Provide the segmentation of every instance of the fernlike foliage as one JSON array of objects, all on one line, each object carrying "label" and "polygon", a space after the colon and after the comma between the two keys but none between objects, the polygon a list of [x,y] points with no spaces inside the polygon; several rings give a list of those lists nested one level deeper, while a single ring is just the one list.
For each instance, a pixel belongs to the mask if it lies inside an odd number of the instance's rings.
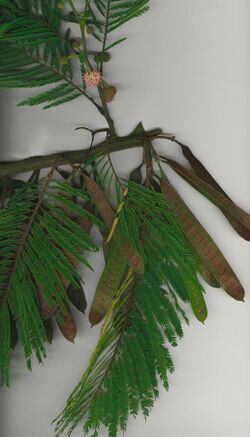
[{"label": "fernlike foliage", "polygon": [[[55,107],[83,95],[91,101],[106,119],[109,127],[92,132],[92,144],[96,134],[105,131],[107,135],[107,150],[102,149],[69,173],[57,167],[66,182],[53,182],[56,161],[47,178],[39,180],[38,173],[27,182],[9,178],[0,181],[0,366],[2,383],[8,386],[10,349],[14,347],[18,338],[22,344],[28,368],[31,369],[33,353],[41,363],[46,355],[45,344],[52,341],[53,329],[52,319],[55,318],[62,333],[69,340],[74,342],[76,327],[70,304],[84,312],[86,308],[86,300],[77,268],[80,262],[90,268],[85,252],[98,250],[89,235],[92,224],[98,226],[103,236],[105,266],[98,283],[89,312],[89,321],[93,326],[104,319],[100,338],[86,371],[69,398],[64,410],[56,420],[56,436],[67,430],[69,435],[84,420],[83,433],[98,437],[99,429],[106,428],[110,437],[126,431],[129,415],[137,416],[141,411],[146,418],[159,394],[159,381],[168,389],[168,375],[175,369],[168,350],[183,336],[182,321],[188,322],[180,303],[190,304],[197,319],[203,323],[208,315],[200,275],[213,287],[220,287],[237,300],[243,300],[244,290],[239,280],[216,244],[169,182],[164,165],[169,166],[220,209],[238,233],[246,240],[250,240],[250,216],[232,201],[189,148],[172,137],[163,134],[159,137],[178,144],[190,165],[191,170],[170,159],[158,155],[141,123],[126,139],[141,135],[144,154],[142,162],[131,174],[129,180],[121,180],[115,170],[108,147],[117,137],[107,106],[117,90],[108,86],[103,70],[104,63],[110,60],[109,51],[127,38],[112,37],[114,30],[148,10],[149,0],[88,0],[75,4],[73,0],[0,0],[0,88],[43,88],[41,92],[24,99],[19,105],[41,105],[45,108]],[[83,73],[95,70],[102,72],[102,81],[98,88],[101,104],[89,94],[84,82]],[[88,51],[88,39],[95,37],[99,52]],[[71,29],[76,23],[81,39],[71,39]],[[141,171],[143,166],[145,171],[144,180]]]},{"label": "fernlike foliage", "polygon": [[48,179],[38,185],[34,183],[28,183],[16,190],[7,203],[4,209],[0,210],[0,227],[1,231],[0,254],[1,261],[0,268],[0,319],[1,327],[0,358],[2,378],[2,383],[9,385],[9,357],[11,344],[10,331],[10,312],[16,323],[18,336],[23,346],[28,369],[31,369],[31,358],[33,350],[41,363],[46,355],[45,344],[48,340],[40,310],[39,294],[41,295],[45,305],[55,312],[58,322],[62,324],[62,319],[67,313],[68,294],[64,285],[66,280],[77,288],[80,279],[71,258],[77,259],[91,268],[82,251],[97,251],[96,247],[88,235],[77,222],[71,218],[61,209],[60,205],[66,206],[71,212],[80,217],[90,217],[96,223],[97,219],[85,209],[68,199],[69,194],[88,200],[88,194],[69,186],[65,183],[55,184],[51,188]]},{"label": "fernlike foliage", "polygon": [[114,41],[107,47],[107,36],[116,29],[132,19],[141,15],[149,9],[149,0],[130,0],[126,1],[120,0],[94,0],[93,2],[87,1],[88,23],[94,27],[95,31],[94,35],[98,41],[102,42],[103,46],[103,52],[124,41],[127,38],[122,38]]},{"label": "fernlike foliage", "polygon": [[[159,394],[158,387],[158,376],[168,390],[168,374],[175,369],[165,342],[176,347],[177,339],[183,336],[181,321],[185,316],[179,304],[179,298],[185,302],[189,300],[188,292],[193,286],[201,295],[203,290],[196,276],[197,268],[196,261],[189,249],[187,241],[163,195],[135,183],[129,182],[127,196],[119,216],[118,232],[121,239],[125,241],[129,237],[132,245],[143,254],[147,269],[143,276],[136,274],[130,268],[123,279],[118,275],[120,282],[111,306],[107,312],[100,339],[90,361],[90,365],[70,397],[64,410],[57,420],[57,436],[68,428],[69,435],[82,419],[86,419],[83,429],[85,433],[92,432],[97,436],[99,427],[104,426],[108,429],[109,436],[115,437],[119,430],[126,431],[128,415],[136,416],[141,410],[146,418]],[[109,269],[109,257],[105,269]],[[116,262],[113,258],[114,272]]]},{"label": "fernlike foliage", "polygon": [[0,0],[0,88],[38,88],[51,85],[46,91],[21,101],[18,105],[38,105],[42,104],[45,109],[65,103],[76,98],[84,93],[84,84],[79,85],[75,82],[71,58],[69,57],[72,52],[69,28],[64,33],[61,29],[63,17],[62,9],[58,8],[58,0],[16,0]]}]

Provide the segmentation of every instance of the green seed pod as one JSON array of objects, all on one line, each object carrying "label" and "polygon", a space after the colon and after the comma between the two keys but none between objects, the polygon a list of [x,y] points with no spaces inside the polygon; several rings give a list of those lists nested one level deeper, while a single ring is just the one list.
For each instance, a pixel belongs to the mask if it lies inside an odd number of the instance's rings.
[{"label": "green seed pod", "polygon": [[204,297],[202,292],[199,286],[192,281],[190,280],[185,279],[186,286],[189,299],[192,309],[196,317],[200,322],[204,323],[207,317],[207,309]]}]

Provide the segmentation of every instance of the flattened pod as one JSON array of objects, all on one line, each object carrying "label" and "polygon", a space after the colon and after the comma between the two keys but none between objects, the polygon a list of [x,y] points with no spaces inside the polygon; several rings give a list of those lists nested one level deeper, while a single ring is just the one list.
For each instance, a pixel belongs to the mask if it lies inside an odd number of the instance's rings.
[{"label": "flattened pod", "polygon": [[70,301],[80,312],[85,313],[86,307],[87,307],[87,303],[84,292],[83,288],[80,282],[78,282],[78,286],[77,287],[72,284],[69,285],[67,289],[67,294]]},{"label": "flattened pod", "polygon": [[250,214],[246,213],[243,209],[239,207],[226,196],[214,188],[201,178],[191,171],[187,169],[177,162],[175,160],[167,159],[168,164],[181,176],[190,184],[219,208],[228,213],[233,218],[237,221],[241,223],[246,229],[250,231]]},{"label": "flattened pod", "polygon": [[[115,214],[110,206],[107,201],[104,194],[94,180],[88,176],[84,176],[86,187],[98,210],[109,231],[111,229],[115,218]],[[144,261],[140,253],[134,249],[128,240],[127,240],[124,245],[121,249],[121,255],[126,259],[127,263],[136,273],[140,274],[144,274],[145,267],[144,266]],[[117,233],[114,237],[115,240],[118,239]]]},{"label": "flattened pod", "polygon": [[128,265],[137,273],[141,275],[143,275],[145,270],[144,261],[142,257],[139,252],[134,249],[129,241],[130,240],[126,240],[123,246],[121,246],[121,254],[125,259],[126,260]]},{"label": "flattened pod", "polygon": [[41,291],[37,290],[38,299],[40,304],[40,312],[43,319],[43,320],[47,320],[48,319],[53,315],[54,315],[57,310],[57,307],[50,307],[47,303],[42,294]]},{"label": "flattened pod", "polygon": [[187,292],[191,306],[196,317],[200,322],[204,323],[207,317],[207,309],[204,297],[201,288],[191,280],[187,280],[186,278],[185,283],[187,288]]},{"label": "flattened pod", "polygon": [[85,175],[84,176],[84,177],[86,188],[89,193],[99,212],[101,216],[108,228],[109,230],[112,226],[115,215],[112,208],[111,207],[108,203],[106,199],[104,194],[96,183],[93,179]]},{"label": "flattened pod", "polygon": [[202,277],[207,283],[208,284],[212,287],[216,288],[220,288],[220,284],[218,282],[213,276],[207,268],[202,262],[200,262],[198,271]]},{"label": "flattened pod", "polygon": [[127,269],[127,263],[123,256],[121,256],[120,252],[119,247],[116,241],[113,241],[109,254],[106,265],[103,271],[97,287],[93,301],[91,307],[89,315],[89,320],[92,325],[96,325],[102,320],[111,304],[114,296],[117,291],[118,290],[123,277]]},{"label": "flattened pod", "polygon": [[67,314],[65,315],[61,315],[61,316],[63,320],[59,322],[57,319],[57,323],[60,330],[64,337],[69,341],[73,343],[76,337],[77,331],[75,321],[73,316],[69,308],[67,310]]},{"label": "flattened pod", "polygon": [[[188,147],[180,143],[182,150],[183,154],[188,161],[195,172],[195,173],[209,185],[226,197],[231,201],[233,201],[230,198],[220,186],[212,176],[201,162],[196,157]],[[225,210],[222,207],[220,208],[227,219],[231,224],[240,236],[250,242],[250,230],[246,228],[243,224],[234,218]]]},{"label": "flattened pod", "polygon": [[161,182],[162,191],[167,200],[170,202],[174,209],[179,223],[182,227],[193,247],[211,274],[219,283],[224,290],[236,300],[244,300],[244,290],[239,280],[231,268],[229,264],[220,250],[208,233],[203,227],[190,210],[174,188],[166,179],[162,179]]}]

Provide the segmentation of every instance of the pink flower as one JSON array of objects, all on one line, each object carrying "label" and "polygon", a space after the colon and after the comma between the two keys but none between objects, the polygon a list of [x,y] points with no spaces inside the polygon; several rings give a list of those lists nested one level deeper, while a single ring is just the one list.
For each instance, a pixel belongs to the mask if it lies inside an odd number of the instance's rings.
[{"label": "pink flower", "polygon": [[100,84],[102,80],[102,76],[100,72],[98,71],[90,71],[92,72],[88,72],[84,73],[83,78],[84,81],[87,86],[92,87],[96,87]]}]

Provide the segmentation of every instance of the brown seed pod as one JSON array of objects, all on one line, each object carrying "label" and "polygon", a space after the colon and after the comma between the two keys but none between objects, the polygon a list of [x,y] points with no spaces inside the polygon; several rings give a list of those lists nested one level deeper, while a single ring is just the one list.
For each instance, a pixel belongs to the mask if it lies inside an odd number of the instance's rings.
[{"label": "brown seed pod", "polygon": [[220,288],[220,284],[218,282],[210,272],[202,261],[200,261],[199,266],[198,273],[199,271],[199,273],[205,281],[209,285],[212,287],[216,288]]},{"label": "brown seed pod", "polygon": [[87,307],[87,303],[84,291],[82,286],[80,282],[78,282],[78,286],[77,287],[70,283],[67,289],[67,294],[70,301],[80,312],[85,313],[86,307]]},{"label": "brown seed pod", "polygon": [[193,172],[187,169],[177,162],[171,159],[167,159],[168,164],[181,176],[196,189],[202,194],[206,197],[219,208],[230,215],[233,219],[240,223],[244,228],[250,232],[250,214],[246,213],[243,209],[239,207],[227,196],[226,196],[198,176]]},{"label": "brown seed pod", "polygon": [[[201,162],[197,159],[188,146],[180,144],[183,154],[197,175],[204,181],[209,185],[226,197],[231,201],[233,201],[230,198],[216,181]],[[233,217],[225,210],[221,207],[222,212],[236,231],[240,236],[250,242],[250,231],[241,223]]]},{"label": "brown seed pod", "polygon": [[211,237],[196,218],[171,184],[166,179],[162,179],[161,184],[162,192],[175,211],[177,220],[183,229],[191,244],[206,267],[223,289],[230,295],[237,300],[244,300],[244,290],[240,282],[222,253]]},{"label": "brown seed pod", "polygon": [[40,312],[43,320],[46,320],[50,318],[56,313],[57,309],[57,307],[50,307],[47,303],[41,291],[42,290],[37,290],[37,294],[40,306]]},{"label": "brown seed pod", "polygon": [[[104,194],[94,180],[88,176],[84,176],[86,187],[102,218],[107,226],[108,230],[111,230],[115,217],[115,215],[112,208],[108,203]],[[136,273],[140,274],[144,274],[144,261],[140,253],[133,248],[130,242],[126,240],[123,246],[120,246],[120,254],[126,259],[127,263]],[[113,239],[119,239],[119,235],[115,234]]]},{"label": "brown seed pod", "polygon": [[113,210],[109,204],[108,203],[104,194],[96,183],[91,177],[84,175],[84,177],[86,188],[89,193],[91,198],[96,206],[100,214],[108,229],[110,229],[112,226],[115,215]]},{"label": "brown seed pod", "polygon": [[103,271],[97,286],[94,298],[91,307],[89,315],[89,320],[92,326],[97,324],[103,319],[111,304],[115,294],[118,290],[123,277],[127,269],[127,263],[123,256],[121,256],[120,252],[119,245],[115,239],[111,246],[106,264]]},{"label": "brown seed pod", "polygon": [[117,91],[116,87],[112,86],[108,86],[108,87],[103,88],[103,93],[104,99],[106,103],[110,103],[114,98],[117,92]]},{"label": "brown seed pod", "polygon": [[75,321],[73,316],[68,306],[67,310],[67,314],[60,314],[60,318],[63,320],[57,320],[57,323],[60,330],[63,336],[69,341],[73,343],[76,337],[77,331]]}]

